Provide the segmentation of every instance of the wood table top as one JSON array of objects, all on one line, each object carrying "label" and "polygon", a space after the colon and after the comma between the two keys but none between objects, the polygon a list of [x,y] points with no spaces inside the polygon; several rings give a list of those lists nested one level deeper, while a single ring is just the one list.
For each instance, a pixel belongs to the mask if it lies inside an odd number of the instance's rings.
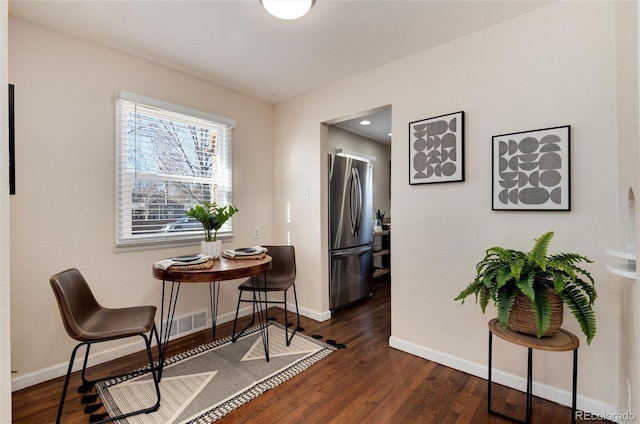
[{"label": "wood table top", "polygon": [[207,269],[187,270],[174,266],[164,270],[153,267],[153,274],[154,278],[165,281],[183,282],[190,283],[204,283],[250,277],[270,270],[272,266],[272,260],[271,256],[267,255],[261,259],[229,259],[221,257],[213,261],[213,266]]},{"label": "wood table top", "polygon": [[503,328],[498,319],[494,318],[488,324],[489,329],[492,333],[501,338],[512,343],[520,345],[529,348],[550,351],[571,351],[579,348],[579,340],[575,335],[568,331],[560,328],[554,336],[543,337],[539,338],[534,335],[530,335],[514,331],[507,328]]}]

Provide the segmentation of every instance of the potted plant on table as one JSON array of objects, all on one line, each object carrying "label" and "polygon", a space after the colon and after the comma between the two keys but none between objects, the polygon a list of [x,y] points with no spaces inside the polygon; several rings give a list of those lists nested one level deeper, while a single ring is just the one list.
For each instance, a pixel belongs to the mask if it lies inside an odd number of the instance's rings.
[{"label": "potted plant on table", "polygon": [[383,222],[386,211],[382,212],[378,209],[377,209],[375,214],[376,220],[375,218],[374,228],[374,232],[381,232],[383,229]]},{"label": "potted plant on table", "polygon": [[230,205],[220,207],[215,203],[204,201],[202,204],[194,206],[186,212],[186,215],[195,218],[202,224],[205,235],[205,240],[201,242],[201,253],[211,256],[213,259],[220,257],[222,252],[221,241],[217,239],[217,232],[228,220],[234,213],[238,212],[238,208]]},{"label": "potted plant on table", "polygon": [[492,247],[487,250],[484,258],[477,264],[475,278],[455,299],[464,302],[465,298],[474,294],[484,314],[488,301],[492,300],[497,307],[498,318],[503,327],[541,337],[553,335],[560,327],[562,323],[563,303],[567,305],[577,320],[589,345],[596,332],[596,322],[593,305],[597,295],[591,274],[578,265],[584,262],[591,263],[591,259],[576,253],[561,253],[547,256],[548,245],[555,232],[547,232],[536,240],[532,249],[527,253],[501,247]]}]

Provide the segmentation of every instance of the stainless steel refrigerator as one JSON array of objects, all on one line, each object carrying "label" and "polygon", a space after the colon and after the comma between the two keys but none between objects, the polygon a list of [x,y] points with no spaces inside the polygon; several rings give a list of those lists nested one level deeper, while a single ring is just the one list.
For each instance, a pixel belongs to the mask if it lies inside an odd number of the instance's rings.
[{"label": "stainless steel refrigerator", "polygon": [[329,154],[329,287],[330,310],[338,309],[371,295],[372,291],[373,211],[372,166],[370,162]]}]

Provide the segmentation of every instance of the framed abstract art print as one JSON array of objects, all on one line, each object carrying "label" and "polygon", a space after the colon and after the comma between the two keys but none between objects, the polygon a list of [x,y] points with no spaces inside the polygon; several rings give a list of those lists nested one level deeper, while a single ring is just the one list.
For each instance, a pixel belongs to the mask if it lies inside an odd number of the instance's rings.
[{"label": "framed abstract art print", "polygon": [[464,111],[454,113],[412,122],[409,125],[409,184],[418,184],[464,181]]},{"label": "framed abstract art print", "polygon": [[512,210],[569,211],[571,207],[570,184],[570,125],[494,136],[492,144],[492,210]]}]

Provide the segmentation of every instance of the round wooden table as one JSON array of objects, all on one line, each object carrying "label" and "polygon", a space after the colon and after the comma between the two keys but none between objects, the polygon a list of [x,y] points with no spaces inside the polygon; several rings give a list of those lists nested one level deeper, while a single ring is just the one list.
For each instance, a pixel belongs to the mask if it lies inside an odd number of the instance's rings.
[{"label": "round wooden table", "polygon": [[[489,333],[488,386],[488,412],[519,422],[530,423],[532,410],[532,349],[557,352],[573,351],[573,380],[572,403],[572,415],[571,422],[575,424],[576,420],[577,374],[577,367],[579,340],[575,335],[568,331],[560,328],[554,336],[537,338],[536,336],[513,331],[507,328],[503,328],[498,319],[494,318],[488,323]],[[494,334],[504,340],[528,348],[528,355],[526,416],[525,421],[518,420],[495,411],[492,408],[492,337]]]},{"label": "round wooden table", "polygon": [[173,266],[165,270],[153,268],[153,275],[157,280],[193,283],[209,283],[213,281],[220,281],[251,277],[251,276],[265,272],[271,269],[271,257],[267,255],[261,259],[229,259],[222,257],[213,261],[213,267],[204,269],[185,269],[185,267]]},{"label": "round wooden table", "polygon": [[[152,267],[153,277],[163,282],[162,293],[161,316],[159,336],[161,345],[160,352],[160,363],[159,378],[161,376],[171,329],[174,318],[181,283],[209,283],[213,338],[215,339],[219,293],[219,282],[227,280],[233,280],[241,278],[255,278],[259,285],[260,275],[263,275],[263,284],[266,284],[266,272],[272,268],[272,259],[268,254],[260,259],[228,259],[223,257],[213,260],[213,264],[210,268],[198,269],[188,266],[172,266],[166,269]],[[268,334],[261,320],[261,328],[267,361],[269,360],[268,349]],[[166,285],[170,283],[170,292],[167,294]],[[263,311],[259,311],[259,316]],[[264,311],[266,315],[266,306]]]}]

